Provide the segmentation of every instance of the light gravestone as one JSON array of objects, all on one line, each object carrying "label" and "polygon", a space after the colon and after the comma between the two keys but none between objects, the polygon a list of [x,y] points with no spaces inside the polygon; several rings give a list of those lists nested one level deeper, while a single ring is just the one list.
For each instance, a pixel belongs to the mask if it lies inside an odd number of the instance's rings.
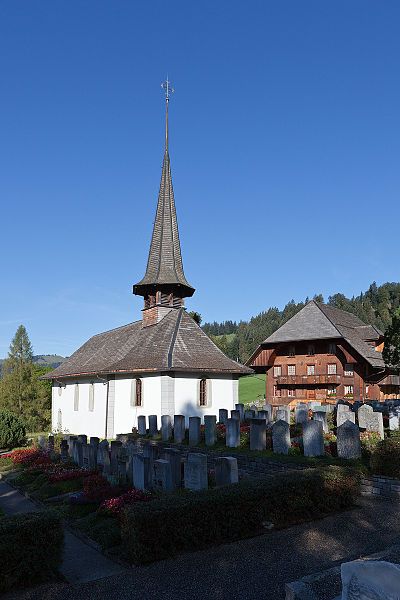
[{"label": "light gravestone", "polygon": [[152,483],[154,491],[165,492],[170,492],[174,490],[172,478],[171,465],[167,460],[162,459],[158,459],[153,462],[152,471]]},{"label": "light gravestone", "polygon": [[297,406],[295,410],[295,420],[296,424],[303,424],[307,423],[308,419],[308,408],[303,406]]},{"label": "light gravestone", "polygon": [[371,414],[373,412],[373,408],[367,404],[363,404],[365,405],[360,406],[357,412],[358,424],[360,428],[365,429],[366,429],[366,422],[367,416]]},{"label": "light gravestone", "polygon": [[174,442],[180,444],[184,441],[185,437],[185,417],[182,415],[174,415]]},{"label": "light gravestone", "polygon": [[233,418],[227,419],[226,428],[226,446],[234,448],[240,446],[240,423],[239,419]]},{"label": "light gravestone", "polygon": [[216,442],[216,415],[204,415],[205,435],[205,442],[206,446],[214,446]]},{"label": "light gravestone", "polygon": [[146,422],[146,416],[144,415],[140,415],[137,420],[138,422],[138,431],[139,435],[143,435],[144,437],[147,433]]},{"label": "light gravestone", "polygon": [[341,600],[397,600],[400,596],[400,569],[399,565],[383,561],[361,560],[341,564],[342,593]]},{"label": "light gravestone", "polygon": [[161,418],[161,427],[162,441],[167,442],[171,439],[172,435],[172,420],[170,415],[162,415]]},{"label": "light gravestone", "polygon": [[318,411],[320,410],[313,412],[313,420],[322,422],[323,429],[324,433],[327,433],[329,429],[328,428],[327,413],[324,411]]},{"label": "light gravestone", "polygon": [[278,407],[278,408],[276,412],[276,420],[283,420],[290,424],[290,409],[285,407]]},{"label": "light gravestone", "polygon": [[347,421],[352,422],[350,423],[355,423],[355,413],[352,412],[348,410],[347,411],[343,411],[337,412],[336,419],[337,427],[339,427],[344,423]]},{"label": "light gravestone", "polygon": [[177,449],[173,448],[166,448],[164,451],[164,458],[170,463],[171,467],[171,472],[172,480],[174,488],[180,488],[182,484],[181,456],[181,452]]},{"label": "light gravestone", "polygon": [[233,457],[220,457],[215,459],[215,472],[216,486],[219,487],[236,483],[240,480],[239,479],[237,459]]},{"label": "light gravestone", "polygon": [[196,416],[191,416],[193,417],[189,417],[189,445],[192,446],[197,446],[200,442],[200,436],[201,418]]},{"label": "light gravestone", "polygon": [[148,419],[149,421],[149,435],[154,436],[155,436],[158,434],[158,430],[157,415],[149,415]]},{"label": "light gravestone", "polygon": [[337,428],[337,452],[339,458],[352,459],[357,459],[361,457],[361,448],[359,427],[354,423],[348,420]]},{"label": "light gravestone", "polygon": [[198,453],[189,453],[186,461],[184,465],[184,487],[193,491],[200,491],[208,488],[207,458],[207,455]]},{"label": "light gravestone", "polygon": [[250,422],[250,450],[262,451],[266,449],[266,426],[264,421],[257,419],[252,419]]},{"label": "light gravestone", "polygon": [[398,414],[391,412],[389,415],[389,429],[392,431],[398,430],[399,428],[399,418]]},{"label": "light gravestone", "polygon": [[133,457],[132,467],[133,467],[132,481],[133,479],[133,485],[135,489],[146,490],[150,490],[152,487],[152,475],[150,465],[150,458],[138,454]]},{"label": "light gravestone", "polygon": [[228,410],[226,409],[219,409],[219,423],[220,423],[225,425],[227,420],[229,416]]},{"label": "light gravestone", "polygon": [[39,437],[38,435],[38,440],[37,442],[40,449],[44,450],[46,449],[46,440],[45,436],[41,435]]},{"label": "light gravestone", "polygon": [[304,456],[312,457],[317,456],[322,456],[325,454],[324,450],[323,427],[321,421],[309,421],[303,425],[303,436]]},{"label": "light gravestone", "polygon": [[379,412],[373,412],[368,414],[365,421],[366,425],[366,431],[374,432],[378,433],[381,439],[384,439],[383,414]]},{"label": "light gravestone", "polygon": [[235,404],[235,411],[236,409],[239,413],[239,417],[241,422],[244,418],[244,404],[240,403],[237,404]]},{"label": "light gravestone", "polygon": [[268,415],[268,421],[271,421],[272,419],[272,405],[268,403],[267,403],[263,405],[263,409]]},{"label": "light gravestone", "polygon": [[291,445],[290,438],[290,426],[286,421],[280,420],[275,422],[272,426],[272,440],[273,452],[275,453],[287,455],[289,451]]}]

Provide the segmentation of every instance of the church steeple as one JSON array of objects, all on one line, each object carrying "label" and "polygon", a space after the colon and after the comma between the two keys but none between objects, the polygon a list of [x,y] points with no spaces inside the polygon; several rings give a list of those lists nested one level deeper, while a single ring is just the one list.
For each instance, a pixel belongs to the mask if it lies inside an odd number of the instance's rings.
[{"label": "church steeple", "polygon": [[[173,90],[168,80],[162,84],[166,97],[165,146],[160,187],[155,220],[145,276],[132,288],[134,294],[143,296],[145,301],[143,319],[144,324],[151,324],[158,321],[166,313],[165,309],[178,308],[183,305],[183,298],[192,296],[195,290],[187,281],[184,275],[179,236],[171,173],[169,150],[168,110],[170,96]],[[145,314],[149,310],[156,307],[165,307],[160,311],[151,310],[152,317]]]}]

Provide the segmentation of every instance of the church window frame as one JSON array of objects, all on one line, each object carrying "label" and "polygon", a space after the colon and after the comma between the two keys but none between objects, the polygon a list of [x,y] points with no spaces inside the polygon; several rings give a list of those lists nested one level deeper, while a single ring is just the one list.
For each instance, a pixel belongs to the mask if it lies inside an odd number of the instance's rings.
[{"label": "church window frame", "polygon": [[202,407],[206,407],[207,405],[207,380],[206,378],[202,378],[199,382],[199,406]]},{"label": "church window frame", "polygon": [[134,408],[139,408],[143,407],[143,382],[141,378],[132,379],[131,384],[130,402],[130,406]]}]

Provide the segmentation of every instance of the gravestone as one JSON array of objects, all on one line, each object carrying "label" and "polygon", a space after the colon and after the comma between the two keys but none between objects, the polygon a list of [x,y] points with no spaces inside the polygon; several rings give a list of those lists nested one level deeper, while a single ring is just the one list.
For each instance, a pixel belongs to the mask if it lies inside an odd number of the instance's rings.
[{"label": "gravestone", "polygon": [[364,560],[357,560],[341,564],[342,593],[341,600],[397,600],[400,596],[400,569],[399,565],[384,561]]},{"label": "gravestone", "polygon": [[219,423],[223,424],[225,425],[228,418],[228,410],[226,409],[219,409]]},{"label": "gravestone", "polygon": [[45,450],[46,448],[46,439],[43,435],[39,435],[38,438],[37,442],[40,449]]},{"label": "gravestone", "polygon": [[149,435],[154,436],[155,436],[158,434],[158,430],[157,415],[149,415],[148,419],[149,423]]},{"label": "gravestone", "polygon": [[150,490],[152,487],[152,472],[150,466],[150,458],[138,454],[133,457],[132,468],[133,466],[133,476],[132,474],[133,485],[135,489],[146,490]]},{"label": "gravestone", "polygon": [[69,445],[67,440],[61,440],[60,445],[60,456],[61,462],[67,462],[69,459]]},{"label": "gravestone", "polygon": [[127,471],[128,461],[127,457],[123,456],[125,457],[120,457],[118,458],[117,467],[117,475],[119,484],[124,485],[127,483]]},{"label": "gravestone", "polygon": [[323,411],[318,410],[318,411],[313,412],[313,420],[322,422],[323,430],[325,434],[329,431],[327,417],[327,412]]},{"label": "gravestone", "polygon": [[111,449],[111,473],[115,475],[117,474],[118,470],[118,460],[121,450],[122,446],[122,442],[121,442],[117,440],[113,440],[110,445]]},{"label": "gravestone", "polygon": [[297,406],[295,410],[295,420],[296,424],[304,424],[308,422],[308,408],[304,406]]},{"label": "gravestone", "polygon": [[98,449],[100,441],[98,437],[90,437],[90,445],[93,449],[95,461],[96,466],[97,465],[97,461]]},{"label": "gravestone", "polygon": [[263,405],[263,410],[268,413],[268,421],[271,421],[272,419],[272,405],[268,403],[267,403]]},{"label": "gravestone", "polygon": [[82,443],[82,444],[86,444],[87,442],[87,435],[83,434],[81,434],[77,436],[78,441]]},{"label": "gravestone", "polygon": [[98,448],[97,457],[97,464],[100,465],[104,465],[104,459],[103,461],[104,453],[105,452],[109,453],[109,444],[107,440],[102,440],[99,444]]},{"label": "gravestone", "polygon": [[240,416],[240,412],[237,410],[231,410],[231,418],[236,419],[240,422],[241,420]]},{"label": "gravestone", "polygon": [[187,460],[184,465],[184,487],[193,491],[199,491],[208,488],[207,455],[198,453],[188,453]]},{"label": "gravestone", "polygon": [[153,442],[148,442],[144,444],[143,445],[143,456],[149,458],[150,462],[150,467],[152,467],[153,462],[159,458],[159,448],[157,444]]},{"label": "gravestone", "polygon": [[389,415],[389,429],[392,431],[398,430],[399,428],[399,417],[397,413],[395,413],[391,412]]},{"label": "gravestone", "polygon": [[259,410],[257,415],[256,417],[257,419],[265,421],[267,424],[269,421],[269,415],[268,411],[263,410]]},{"label": "gravestone", "polygon": [[182,463],[181,458],[181,453],[179,449],[173,448],[166,448],[164,451],[164,458],[170,463],[171,467],[171,472],[172,480],[174,488],[180,488],[182,484],[182,471],[181,467]]},{"label": "gravestone", "polygon": [[235,410],[239,412],[239,415],[240,421],[243,421],[244,417],[244,404],[240,403],[236,404],[235,405]]},{"label": "gravestone", "polygon": [[143,435],[143,436],[147,435],[146,420],[146,416],[144,415],[140,415],[137,420],[138,424],[138,431],[139,435]]},{"label": "gravestone", "polygon": [[73,457],[73,450],[75,441],[77,441],[77,436],[71,435],[70,435],[68,440],[69,448],[69,455],[72,459]]},{"label": "gravestone", "polygon": [[83,461],[83,452],[82,448],[83,444],[79,441],[75,439],[74,446],[74,452],[73,459],[76,464],[80,467],[82,467]]},{"label": "gravestone", "polygon": [[240,447],[240,423],[239,419],[235,418],[231,418],[227,420],[226,427],[226,447]]},{"label": "gravestone", "polygon": [[324,446],[323,429],[322,422],[318,421],[309,421],[303,425],[303,436],[304,456],[313,457],[317,456],[321,456],[325,455]]},{"label": "gravestone", "polygon": [[54,452],[54,437],[53,435],[49,435],[48,438],[48,449],[50,452]]},{"label": "gravestone", "polygon": [[215,472],[216,486],[219,487],[236,483],[239,481],[237,459],[233,457],[220,457],[215,459]]},{"label": "gravestone", "polygon": [[205,435],[205,442],[206,446],[214,446],[216,442],[216,415],[204,415]]},{"label": "gravestone", "polygon": [[[101,457],[102,471],[103,475],[107,477],[107,476],[111,475],[111,462],[110,453],[108,449],[108,446],[102,446],[100,452],[102,459]],[[99,457],[99,452],[98,455]]]},{"label": "gravestone", "polygon": [[167,442],[171,439],[172,435],[172,420],[170,415],[162,415],[161,418],[161,427],[162,441]]},{"label": "gravestone", "polygon": [[384,439],[383,414],[379,412],[373,412],[368,414],[367,415],[365,421],[366,427],[366,431],[374,432],[378,433],[381,439]]},{"label": "gravestone", "polygon": [[244,420],[249,421],[255,418],[255,411],[249,409],[244,411]]},{"label": "gravestone", "polygon": [[154,491],[165,492],[171,492],[174,488],[172,478],[171,465],[169,461],[162,459],[158,459],[153,462],[152,471],[152,484]]},{"label": "gravestone", "polygon": [[184,441],[185,437],[185,417],[182,415],[174,415],[174,442],[180,444]]},{"label": "gravestone", "polygon": [[200,442],[200,434],[201,418],[196,416],[191,416],[193,417],[189,417],[189,445],[192,446],[197,446]]},{"label": "gravestone", "polygon": [[[276,420],[283,420],[290,424],[290,409],[286,407],[278,407],[278,408],[276,412]],[[308,411],[307,414],[308,416]]]},{"label": "gravestone", "polygon": [[363,404],[365,405],[360,406],[357,412],[358,424],[360,428],[365,429],[366,429],[366,422],[367,416],[373,412],[373,408],[367,404]]},{"label": "gravestone", "polygon": [[341,426],[344,422],[349,421],[353,423],[355,423],[355,413],[352,412],[348,410],[349,411],[343,411],[337,412],[336,419],[337,427]]},{"label": "gravestone", "polygon": [[291,445],[290,438],[290,428],[289,424],[285,421],[279,420],[272,425],[272,438],[273,452],[287,455]]},{"label": "gravestone", "polygon": [[262,451],[266,449],[266,427],[265,422],[258,419],[252,419],[250,422],[250,450]]},{"label": "gravestone", "polygon": [[354,423],[348,420],[337,428],[337,452],[339,458],[352,459],[357,459],[361,457],[361,448],[359,427]]}]

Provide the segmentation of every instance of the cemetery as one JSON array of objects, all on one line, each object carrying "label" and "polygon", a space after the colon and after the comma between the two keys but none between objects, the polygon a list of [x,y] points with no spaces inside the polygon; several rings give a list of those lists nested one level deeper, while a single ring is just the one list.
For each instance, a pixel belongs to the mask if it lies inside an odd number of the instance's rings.
[{"label": "cemetery", "polygon": [[[248,408],[238,403],[231,412],[221,409],[218,415],[206,415],[202,424],[200,417],[162,416],[160,424],[155,416],[139,417],[137,430],[106,441],[84,435],[60,434],[39,437],[35,445],[12,451],[0,457],[0,471],[7,480],[46,508],[40,517],[30,517],[28,527],[41,529],[40,543],[60,549],[40,563],[40,568],[51,571],[61,551],[61,520],[93,539],[107,552],[133,564],[144,564],[171,557],[179,553],[258,535],[350,508],[355,505],[360,494],[383,494],[400,497],[400,473],[399,400],[375,405],[340,402],[335,407],[319,405],[300,405],[292,412],[286,406],[274,409],[269,405]],[[27,526],[26,516],[1,518],[0,560],[7,556],[8,563],[22,560],[17,551],[9,557],[8,548]],[[49,532],[39,524],[41,519],[53,519],[54,525]],[[7,590],[7,578],[1,584]],[[12,529],[7,523],[14,519]]]}]

